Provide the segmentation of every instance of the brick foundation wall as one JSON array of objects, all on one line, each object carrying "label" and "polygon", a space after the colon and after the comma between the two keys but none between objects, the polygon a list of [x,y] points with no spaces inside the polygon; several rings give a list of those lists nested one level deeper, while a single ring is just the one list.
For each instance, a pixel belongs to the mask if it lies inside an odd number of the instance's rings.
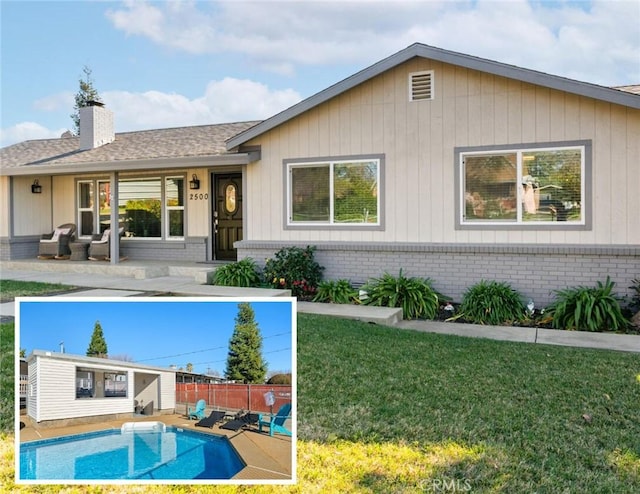
[{"label": "brick foundation wall", "polygon": [[28,236],[10,240],[6,237],[0,238],[0,260],[4,261],[11,260],[35,258],[38,256],[40,236]]},{"label": "brick foundation wall", "polygon": [[[401,268],[406,276],[427,277],[432,279],[434,288],[458,302],[467,288],[483,279],[507,282],[527,299],[532,298],[538,308],[553,301],[555,290],[579,285],[593,286],[599,281],[605,281],[608,275],[616,284],[615,290],[618,296],[631,296],[631,280],[640,278],[640,247],[580,246],[497,245],[417,244],[389,244],[319,242],[311,245],[316,245],[315,259],[325,268],[323,275],[324,280],[347,278],[355,285],[365,283],[369,278],[381,276],[385,271],[396,276]],[[294,245],[305,247],[307,243],[294,243],[243,241],[236,244],[239,260],[251,256],[260,267],[282,247]]]}]

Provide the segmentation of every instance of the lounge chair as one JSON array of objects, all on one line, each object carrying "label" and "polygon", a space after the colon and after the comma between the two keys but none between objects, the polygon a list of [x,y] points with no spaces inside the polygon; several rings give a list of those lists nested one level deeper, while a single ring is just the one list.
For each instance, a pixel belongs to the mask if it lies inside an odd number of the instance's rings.
[{"label": "lounge chair", "polygon": [[212,411],[208,417],[202,419],[194,425],[196,426],[213,428],[211,427],[222,420],[227,413],[223,411]]},{"label": "lounge chair", "polygon": [[205,417],[205,413],[206,403],[204,399],[201,399],[197,401],[195,408],[188,407],[188,412],[187,414],[190,421],[192,417],[195,419],[202,419]]},{"label": "lounge chair", "polygon": [[236,431],[241,429],[258,423],[259,418],[259,414],[251,413],[238,413],[235,419],[225,423],[220,426],[221,429]]},{"label": "lounge chair", "polygon": [[76,225],[71,223],[61,225],[50,233],[41,235],[41,238],[39,244],[39,257],[57,257],[66,256],[71,254],[69,243],[74,239],[76,230]]},{"label": "lounge chair", "polygon": [[[88,251],[88,256],[90,260],[107,260],[110,256],[110,244],[111,230],[107,229],[101,234],[93,235]],[[118,240],[124,235],[124,227],[120,227],[118,231]]]},{"label": "lounge chair", "polygon": [[269,427],[269,435],[272,436],[276,433],[290,436],[292,435],[291,431],[284,426],[285,421],[289,419],[291,415],[291,403],[283,404],[275,415],[264,415],[260,414],[258,424],[259,431],[262,432],[262,426]]}]

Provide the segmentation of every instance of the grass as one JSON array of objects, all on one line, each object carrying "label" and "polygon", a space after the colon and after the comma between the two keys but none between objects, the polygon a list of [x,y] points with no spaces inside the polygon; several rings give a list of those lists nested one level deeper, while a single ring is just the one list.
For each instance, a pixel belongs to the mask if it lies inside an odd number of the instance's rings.
[{"label": "grass", "polygon": [[[298,482],[297,486],[157,486],[154,493],[213,492],[375,493],[454,492],[621,493],[640,492],[640,407],[640,356],[628,353],[505,342],[406,331],[328,317],[300,314],[298,320]],[[86,487],[21,487],[13,485],[13,436],[10,431],[0,442],[0,483],[17,492],[87,492]],[[102,486],[91,487],[91,492],[145,492],[145,486]],[[13,327],[2,326],[2,354],[13,345]],[[6,398],[3,380],[2,399]]]},{"label": "grass", "polygon": [[6,302],[14,300],[15,297],[24,296],[31,296],[46,295],[55,293],[72,291],[76,289],[76,287],[66,285],[35,282],[30,282],[10,280],[0,280],[0,302]]}]

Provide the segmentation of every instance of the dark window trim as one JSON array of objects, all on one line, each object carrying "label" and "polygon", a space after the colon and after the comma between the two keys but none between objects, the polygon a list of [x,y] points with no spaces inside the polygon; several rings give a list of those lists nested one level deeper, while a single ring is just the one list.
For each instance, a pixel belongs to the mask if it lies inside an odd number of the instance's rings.
[{"label": "dark window trim", "polygon": [[[329,156],[306,158],[293,158],[283,159],[283,230],[298,230],[315,231],[319,230],[328,231],[385,231],[385,154],[364,154],[362,155],[351,155]],[[301,225],[290,224],[288,220],[289,206],[289,179],[288,170],[290,164],[302,164],[321,163],[343,161],[355,161],[357,160],[361,161],[368,160],[379,160],[379,181],[378,186],[379,208],[378,215],[380,223],[375,225],[356,223],[337,224]]]},{"label": "dark window trim", "polygon": [[[569,141],[562,141],[476,146],[454,147],[454,170],[455,176],[454,185],[455,189],[454,218],[455,230],[514,231],[586,231],[592,229],[592,208],[593,200],[592,177],[592,140],[573,140]],[[462,169],[460,159],[462,153],[496,151],[515,151],[527,149],[575,147],[584,146],[584,202],[583,206],[584,224],[572,224],[563,222],[528,224],[482,224],[462,223],[461,219],[462,215]]]}]

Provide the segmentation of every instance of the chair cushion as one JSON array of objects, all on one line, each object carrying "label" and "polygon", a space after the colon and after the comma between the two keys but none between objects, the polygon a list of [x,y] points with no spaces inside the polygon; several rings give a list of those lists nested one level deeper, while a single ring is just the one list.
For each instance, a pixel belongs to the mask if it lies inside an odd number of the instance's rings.
[{"label": "chair cushion", "polygon": [[53,233],[51,240],[57,242],[60,236],[62,235],[66,235],[70,232],[70,228],[56,228]]},{"label": "chair cushion", "polygon": [[106,229],[103,233],[101,238],[98,240],[94,240],[90,243],[95,244],[100,244],[107,243],[109,239],[110,233],[110,229]]}]

